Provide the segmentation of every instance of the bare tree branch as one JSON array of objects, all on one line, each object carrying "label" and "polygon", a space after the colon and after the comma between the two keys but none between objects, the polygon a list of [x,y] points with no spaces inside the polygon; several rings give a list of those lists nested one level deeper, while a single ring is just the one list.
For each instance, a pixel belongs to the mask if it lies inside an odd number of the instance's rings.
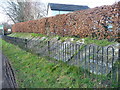
[{"label": "bare tree branch", "polygon": [[13,2],[12,0],[8,0],[10,1],[7,1],[7,6],[6,7],[0,6],[4,9],[3,10],[6,14],[7,15],[8,15],[11,20],[15,23],[22,22],[30,20],[41,19],[39,18],[45,17],[47,13],[45,12],[47,12],[46,8],[44,4],[40,2],[31,2],[29,1],[28,3],[28,0],[23,0],[22,2],[18,0],[15,1],[17,2]]}]

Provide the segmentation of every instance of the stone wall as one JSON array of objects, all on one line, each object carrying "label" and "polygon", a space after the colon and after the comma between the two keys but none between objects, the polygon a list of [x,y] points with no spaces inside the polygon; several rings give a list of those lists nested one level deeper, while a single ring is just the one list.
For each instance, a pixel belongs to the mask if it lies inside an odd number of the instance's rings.
[{"label": "stone wall", "polygon": [[14,32],[27,32],[40,33],[49,35],[54,34],[65,36],[65,35],[68,36],[86,37],[88,36],[93,37],[97,37],[98,39],[109,38],[107,39],[114,38],[118,37],[118,30],[120,22],[118,18],[120,10],[120,2],[119,2],[113,5],[109,5],[93,8],[85,10],[77,11],[72,13],[59,15],[51,17],[41,19],[18,23],[13,25],[12,30]]}]

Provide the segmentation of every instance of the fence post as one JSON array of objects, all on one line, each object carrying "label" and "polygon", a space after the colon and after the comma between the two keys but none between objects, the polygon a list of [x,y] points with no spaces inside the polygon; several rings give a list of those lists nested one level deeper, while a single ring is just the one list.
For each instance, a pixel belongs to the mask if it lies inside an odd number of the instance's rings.
[{"label": "fence post", "polygon": [[119,45],[118,56],[118,86],[120,89],[120,43],[119,41]]},{"label": "fence post", "polygon": [[25,48],[27,48],[27,39],[25,39]]},{"label": "fence post", "polygon": [[118,50],[118,86],[120,89],[120,31],[118,29],[118,36],[117,41],[119,45]]},{"label": "fence post", "polygon": [[50,58],[50,41],[48,41],[48,55]]},{"label": "fence post", "polygon": [[119,43],[119,47],[118,50],[119,48],[118,53],[118,59],[120,62],[120,41]]}]

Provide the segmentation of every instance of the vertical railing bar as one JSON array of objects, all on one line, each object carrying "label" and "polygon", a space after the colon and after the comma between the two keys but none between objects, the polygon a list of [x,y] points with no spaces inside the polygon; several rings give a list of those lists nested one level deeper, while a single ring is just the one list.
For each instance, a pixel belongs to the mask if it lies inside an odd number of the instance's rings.
[{"label": "vertical railing bar", "polygon": [[[68,60],[71,60],[71,42],[69,45],[69,50],[70,58],[69,56],[70,59]],[[71,64],[71,63],[70,62],[70,64]]]},{"label": "vertical railing bar", "polygon": [[79,60],[80,56],[79,54],[80,50],[80,45],[78,43],[77,47],[78,46],[77,50],[78,49],[77,51],[78,59],[77,63],[78,61],[78,66],[79,64],[79,62],[80,58]]},{"label": "vertical railing bar", "polygon": [[58,41],[58,60],[60,60],[60,56],[59,58],[60,55],[59,53],[60,51],[60,45]]},{"label": "vertical railing bar", "polygon": [[106,73],[108,73],[108,46],[107,48],[107,57],[106,68]]},{"label": "vertical railing bar", "polygon": [[[83,62],[83,48],[81,48],[81,58]],[[82,46],[84,47],[83,44]]]},{"label": "vertical railing bar", "polygon": [[60,55],[61,47],[61,43],[60,42],[58,43],[60,48],[59,49],[59,61],[60,59]]},{"label": "vertical railing bar", "polygon": [[56,55],[58,58],[58,42],[56,42]]},{"label": "vertical railing bar", "polygon": [[66,46],[65,45],[66,43],[64,41],[64,61],[65,63],[65,58],[66,52],[65,54],[66,50]]},{"label": "vertical railing bar", "polygon": [[85,71],[85,78],[86,76],[86,52],[87,54],[86,49],[87,45],[85,45],[85,69],[84,67]]},{"label": "vertical railing bar", "polygon": [[[51,49],[52,47],[52,43],[53,42],[49,41],[49,53],[51,58],[52,56],[53,51],[52,53],[53,50]],[[42,48],[41,47],[41,49],[42,49]]]},{"label": "vertical railing bar", "polygon": [[78,52],[79,54],[78,44],[76,44],[76,64],[78,64]]},{"label": "vertical railing bar", "polygon": [[54,42],[54,46],[55,54],[56,56],[56,42]]},{"label": "vertical railing bar", "polygon": [[56,55],[57,57],[57,52],[58,50],[57,49],[58,45],[56,41]]},{"label": "vertical railing bar", "polygon": [[90,49],[91,45],[89,47],[89,74],[90,72],[89,77],[91,77],[90,66],[90,53],[91,53]]},{"label": "vertical railing bar", "polygon": [[64,41],[62,45],[63,50],[62,54],[63,52],[63,60],[61,61],[64,61]]},{"label": "vertical railing bar", "polygon": [[65,63],[66,61],[66,42],[65,44]]},{"label": "vertical railing bar", "polygon": [[63,62],[63,45],[61,41],[61,57],[60,57]]},{"label": "vertical railing bar", "polygon": [[50,41],[48,41],[48,55],[50,58]]},{"label": "vertical railing bar", "polygon": [[95,71],[94,68],[94,58],[95,54],[94,56],[95,52],[95,46],[93,46],[93,73],[92,71],[93,75]]},{"label": "vertical railing bar", "polygon": [[51,48],[53,45],[53,50],[52,57],[54,57],[55,53],[55,42],[54,44],[52,40],[51,43],[52,41],[52,45]]},{"label": "vertical railing bar", "polygon": [[27,39],[25,39],[25,47],[27,50]]},{"label": "vertical railing bar", "polygon": [[69,57],[71,60],[71,42],[69,45],[69,51],[70,57]]},{"label": "vertical railing bar", "polygon": [[75,63],[75,57],[74,59],[75,55],[75,44],[73,42],[73,55],[74,65]]},{"label": "vertical railing bar", "polygon": [[[101,78],[101,83],[102,85],[102,80],[103,68],[103,62],[104,56],[103,58],[104,52],[104,47],[102,45],[102,67]],[[102,86],[103,88],[103,85]]]},{"label": "vertical railing bar", "polygon": [[[85,46],[83,44],[83,47],[81,51],[82,52],[81,55],[82,53],[81,57],[82,55],[83,67],[83,71],[85,72],[84,60],[84,54],[83,56],[84,52],[85,51],[83,51]],[[85,78],[85,74],[84,72],[84,76]]]},{"label": "vertical railing bar", "polygon": [[[71,43],[71,51],[70,49],[71,55],[71,61],[74,54],[74,50],[73,43]],[[72,52],[73,52],[73,53],[72,54]],[[72,63],[71,64],[72,66]]]},{"label": "vertical railing bar", "polygon": [[68,51],[68,43],[66,43],[66,60],[68,60],[68,54],[69,56]]},{"label": "vertical railing bar", "polygon": [[78,43],[78,67],[80,64],[80,45]]},{"label": "vertical railing bar", "polygon": [[[96,77],[98,83],[98,75],[97,77],[98,73],[98,54],[99,50],[98,52],[99,46],[97,46],[97,53],[96,51],[97,55],[97,59],[96,70]],[[97,87],[98,89],[98,84]]]},{"label": "vertical railing bar", "polygon": [[81,45],[79,43],[78,49],[78,53],[79,51],[78,56],[79,54],[78,58],[78,62],[79,72],[77,73],[80,73],[80,66],[81,68],[80,63],[80,53],[81,55],[80,47]]},{"label": "vertical railing bar", "polygon": [[114,57],[114,48],[111,46],[110,45],[107,49],[107,55],[108,53],[108,49],[111,48],[112,52],[112,65],[111,72],[111,76],[112,84],[114,80],[113,79],[114,75],[113,77],[114,73],[113,75],[113,69]]},{"label": "vertical railing bar", "polygon": [[[120,86],[120,47],[118,50],[118,60],[117,71],[117,75],[118,79],[117,77],[118,81],[117,79],[118,88],[120,88],[119,84]],[[119,48],[120,46],[120,41],[119,43]],[[120,34],[120,33],[119,32],[119,34]]]},{"label": "vertical railing bar", "polygon": [[113,78],[114,77],[113,74],[113,68],[114,56],[114,48],[112,47],[111,46],[112,50],[112,54],[113,52],[112,57],[112,70],[111,75],[112,73],[111,77],[112,75],[111,79],[112,77],[112,83],[114,81]]},{"label": "vertical railing bar", "polygon": [[[96,77],[98,83],[98,76],[97,76],[99,71],[98,70],[98,58],[99,50],[99,46],[97,46],[97,53],[96,51],[97,55],[97,60],[96,69],[97,73],[96,71]],[[98,89],[98,84],[97,87]]]},{"label": "vertical railing bar", "polygon": [[70,57],[72,56],[72,52],[71,54],[72,50],[72,43],[70,43]]},{"label": "vertical railing bar", "polygon": [[62,44],[62,60],[64,63],[64,41]]}]

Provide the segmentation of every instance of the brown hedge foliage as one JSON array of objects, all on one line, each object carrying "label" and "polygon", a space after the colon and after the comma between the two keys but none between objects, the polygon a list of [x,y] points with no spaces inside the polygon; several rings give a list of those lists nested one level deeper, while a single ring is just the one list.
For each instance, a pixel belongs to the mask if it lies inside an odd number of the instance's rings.
[{"label": "brown hedge foliage", "polygon": [[118,17],[120,16],[119,13],[120,7],[120,2],[117,3],[113,5],[109,5],[93,8],[85,10],[78,11],[66,14],[59,15],[51,17],[41,19],[18,23],[14,25],[13,26],[12,28],[13,32],[27,32],[40,33],[49,35],[54,34],[65,36],[65,35],[70,36],[74,36],[85,37],[89,36],[93,37],[97,37],[99,39],[108,38],[108,39],[112,37],[117,37],[118,35],[118,30],[120,21],[119,21]]}]

